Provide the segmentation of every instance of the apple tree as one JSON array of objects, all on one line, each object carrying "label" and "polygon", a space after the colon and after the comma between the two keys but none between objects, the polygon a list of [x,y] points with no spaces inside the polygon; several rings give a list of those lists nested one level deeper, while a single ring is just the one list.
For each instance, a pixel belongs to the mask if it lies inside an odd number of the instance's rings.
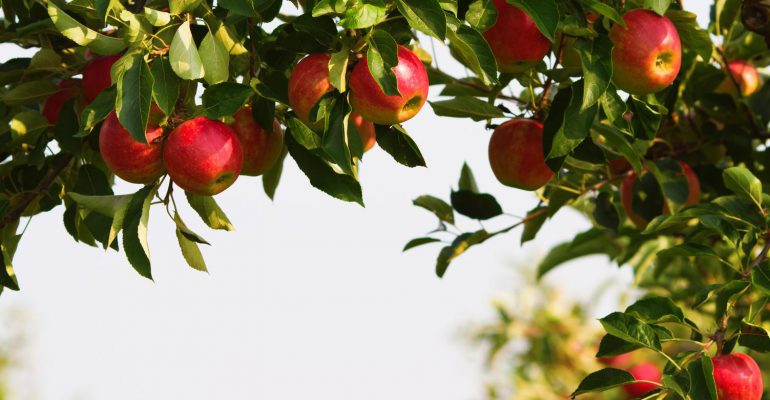
[{"label": "apple tree", "polygon": [[[283,163],[292,158],[313,187],[343,201],[365,204],[358,178],[359,162],[375,144],[406,167],[425,167],[423,155],[402,124],[429,106],[439,118],[468,118],[490,131],[489,166],[502,185],[534,192],[529,210],[505,210],[493,196],[480,190],[469,167],[462,165],[457,186],[447,197],[425,194],[412,202],[439,218],[439,228],[409,242],[404,249],[441,244],[435,267],[438,277],[448,273],[451,262],[472,247],[519,229],[522,243],[530,240],[565,206],[581,211],[594,226],[551,250],[537,268],[540,277],[572,258],[598,254],[634,267],[638,285],[648,292],[640,301],[600,319],[605,332],[596,356],[604,358],[639,352],[653,354],[647,367],[610,365],[587,374],[571,393],[577,397],[623,387],[630,396],[652,398],[755,400],[763,395],[761,375],[752,354],[770,352],[768,301],[770,294],[770,198],[763,183],[770,175],[768,87],[758,69],[768,64],[769,6],[762,0],[715,0],[708,29],[702,29],[682,0],[430,0],[1,0],[3,18],[0,36],[4,45],[35,49],[32,57],[10,59],[0,65],[1,162],[0,167],[0,289],[19,290],[12,260],[27,223],[37,214],[63,206],[63,225],[74,241],[124,252],[131,266],[143,277],[153,278],[146,234],[151,209],[164,209],[161,218],[172,218],[183,257],[193,269],[207,269],[198,245],[208,243],[186,225],[176,203],[185,199],[210,228],[230,230],[233,225],[212,196],[230,188],[241,175],[262,176],[264,191],[272,198],[279,184]],[[444,44],[469,76],[454,76],[436,66],[422,44],[428,39]],[[115,177],[139,185],[134,193],[113,193]],[[428,101],[428,86],[435,86],[438,96]]]}]

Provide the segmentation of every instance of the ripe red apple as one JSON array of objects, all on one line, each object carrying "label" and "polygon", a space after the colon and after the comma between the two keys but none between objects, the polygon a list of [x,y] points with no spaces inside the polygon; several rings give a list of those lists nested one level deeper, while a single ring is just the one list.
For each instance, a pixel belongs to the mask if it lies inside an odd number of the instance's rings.
[{"label": "ripe red apple", "polygon": [[542,143],[543,125],[536,121],[525,119],[515,119],[504,123],[495,129],[490,140],[488,154],[491,167],[498,180],[505,185],[525,190],[535,190],[547,184],[553,177],[554,173],[546,164],[544,159]]},{"label": "ripe red apple", "polygon": [[100,57],[93,60],[87,64],[83,71],[83,77],[82,82],[84,95],[88,103],[92,102],[102,91],[112,85],[112,81],[110,71],[112,66],[122,55],[112,55],[110,56]]},{"label": "ripe red apple", "polygon": [[425,103],[427,99],[429,84],[427,73],[423,64],[415,54],[403,46],[398,46],[398,65],[392,69],[395,74],[400,95],[389,96],[384,93],[370,73],[366,58],[359,61],[354,68],[350,76],[349,86],[351,91],[350,100],[353,110],[369,121],[383,125],[391,125],[401,123],[410,119],[418,113]]},{"label": "ripe red apple", "polygon": [[292,108],[300,120],[311,126],[310,116],[310,112],[324,95],[334,90],[329,80],[329,73],[328,64],[330,59],[330,55],[325,53],[315,53],[307,56],[298,63],[292,72],[289,79],[288,92],[289,102]]},{"label": "ripe red apple", "polygon": [[610,31],[609,36],[614,45],[612,53],[613,71],[613,81],[617,88],[635,95],[644,95],[658,92],[671,85],[678,74],[681,66],[681,44],[679,35],[673,23],[666,17],[645,9],[635,9],[624,14],[623,19],[628,27],[616,23]]},{"label": "ripe red apple", "polygon": [[353,111],[350,115],[349,120],[355,127],[362,141],[364,153],[372,148],[373,148],[376,143],[376,135],[374,123],[366,120],[359,114]]},{"label": "ripe red apple", "polygon": [[736,82],[740,88],[740,93],[744,96],[749,96],[758,90],[761,82],[761,78],[757,70],[754,66],[743,60],[735,60],[727,62],[727,67],[733,79],[727,77],[720,85],[717,89],[718,92],[736,95],[738,94],[735,84]]},{"label": "ripe red apple", "polygon": [[[629,369],[628,371],[633,376],[635,380],[640,380],[661,383],[662,373],[659,367],[651,363],[641,363]],[[623,386],[624,391],[630,396],[636,398],[641,397],[647,393],[660,387],[652,383],[644,382],[634,382]]]},{"label": "ripe red apple", "polygon": [[119,177],[129,182],[136,183],[151,183],[161,176],[164,170],[161,158],[162,154],[161,145],[163,129],[157,126],[149,125],[145,133],[148,144],[137,142],[119,122],[115,112],[113,110],[101,125],[99,137],[99,150],[108,168]]},{"label": "ripe red apple", "polygon": [[66,79],[59,82],[58,86],[60,90],[46,98],[42,106],[41,112],[51,125],[56,125],[62,106],[71,99],[77,97],[80,92],[80,80],[72,79]]},{"label": "ripe red apple", "polygon": [[[641,229],[647,226],[649,221],[634,212],[632,207],[634,194],[634,185],[638,182],[637,175],[632,171],[623,181],[621,185],[621,203],[624,210],[629,218],[635,225]],[[689,187],[688,197],[683,206],[688,206],[696,204],[700,201],[701,191],[698,177],[688,165],[682,161],[678,161],[682,170],[682,174],[686,177]],[[664,200],[660,214],[667,214],[671,212]]]},{"label": "ripe red apple", "polygon": [[187,121],[176,127],[168,136],[163,146],[163,162],[167,171],[173,182],[186,191],[200,195],[215,195],[228,188],[236,180],[240,173],[243,165],[243,151],[236,133],[228,126],[221,122],[203,117],[198,117]]},{"label": "ripe red apple", "polygon": [[623,368],[631,363],[632,357],[631,352],[611,357],[599,357],[597,360],[602,364],[612,367],[619,368]]},{"label": "ripe red apple", "polygon": [[735,354],[724,355],[713,358],[713,374],[716,385],[719,400],[761,400],[763,393],[763,385],[762,374],[756,362],[750,356],[740,353],[733,353]]},{"label": "ripe red apple", "polygon": [[272,167],[280,158],[284,143],[284,139],[282,130],[278,120],[274,120],[272,133],[268,132],[254,120],[251,107],[244,107],[234,115],[234,121],[230,126],[239,138],[243,154],[243,166],[241,172],[242,175],[255,176],[261,175]]},{"label": "ripe red apple", "polygon": [[525,12],[503,0],[494,0],[493,3],[498,13],[496,22],[487,30],[483,34],[497,60],[498,68],[501,72],[518,73],[528,70],[536,65],[546,56],[551,48],[551,43],[538,29],[534,22]]}]

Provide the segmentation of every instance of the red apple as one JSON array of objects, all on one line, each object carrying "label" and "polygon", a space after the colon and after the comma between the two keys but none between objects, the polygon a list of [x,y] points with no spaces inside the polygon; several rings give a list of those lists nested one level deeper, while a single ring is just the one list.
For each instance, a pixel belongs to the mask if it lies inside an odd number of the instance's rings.
[{"label": "red apple", "polygon": [[66,79],[59,82],[58,86],[60,90],[46,98],[42,106],[41,112],[51,125],[56,125],[58,120],[58,116],[64,103],[77,96],[80,92],[80,80],[72,79]]},{"label": "red apple", "polygon": [[173,182],[186,191],[194,194],[211,196],[220,193],[234,183],[241,171],[243,164],[243,152],[237,135],[230,127],[221,122],[203,117],[198,117],[187,121],[176,127],[168,136],[163,147],[163,162],[168,173]]},{"label": "red apple", "polygon": [[[662,371],[655,364],[649,363],[641,363],[629,369],[628,371],[633,376],[635,380],[640,380],[661,383]],[[660,386],[647,382],[634,382],[623,386],[624,391],[630,396],[636,398],[641,397],[647,393],[660,387]]]},{"label": "red apple", "polygon": [[717,89],[718,92],[736,95],[738,94],[735,84],[736,82],[740,88],[740,93],[744,96],[750,96],[758,90],[761,82],[761,78],[757,70],[754,66],[743,60],[735,60],[727,62],[727,68],[732,76],[732,79],[727,77]]},{"label": "red apple", "polygon": [[597,359],[600,363],[610,367],[619,368],[623,368],[631,363],[632,357],[631,352],[611,357],[600,357]]},{"label": "red apple", "polygon": [[243,154],[243,166],[241,172],[242,175],[255,176],[261,175],[268,170],[277,162],[281,155],[283,149],[284,141],[283,133],[278,120],[274,120],[272,133],[268,132],[254,120],[251,107],[244,107],[234,115],[234,121],[230,126],[239,138]]},{"label": "red apple", "polygon": [[483,35],[489,44],[498,64],[498,68],[501,72],[518,73],[528,70],[539,63],[548,53],[551,48],[551,43],[538,29],[534,22],[525,12],[503,0],[494,0],[494,5],[498,13],[497,20]]},{"label": "red apple", "polygon": [[163,129],[157,126],[149,125],[145,134],[148,144],[137,142],[119,122],[115,112],[113,110],[101,125],[99,137],[99,150],[108,168],[119,177],[129,182],[136,183],[151,183],[161,176],[164,170],[161,158],[162,154],[161,143]]},{"label": "red apple", "polygon": [[[642,229],[647,226],[649,221],[637,214],[633,210],[634,186],[637,182],[637,175],[632,171],[623,181],[621,185],[621,202],[622,206],[630,220],[638,227]],[[701,193],[699,180],[697,176],[693,171],[690,166],[682,161],[677,161],[682,168],[682,173],[687,179],[689,187],[688,197],[683,206],[688,206],[696,204],[700,201]],[[664,200],[660,214],[667,214],[671,212]]]},{"label": "red apple", "polygon": [[83,93],[88,103],[92,102],[103,90],[109,88],[112,84],[111,74],[110,72],[112,66],[122,55],[113,55],[111,56],[99,57],[87,64],[83,71]]},{"label": "red apple", "polygon": [[713,374],[716,385],[719,400],[761,400],[763,393],[763,382],[762,373],[757,364],[750,356],[740,353],[733,353],[735,354],[724,355],[713,358]]},{"label": "red apple", "polygon": [[372,148],[373,148],[376,143],[376,135],[374,123],[366,120],[359,114],[353,111],[350,115],[349,120],[355,127],[362,141],[364,153]]},{"label": "red apple", "polygon": [[544,159],[542,143],[543,125],[536,121],[525,119],[515,119],[504,123],[495,129],[490,140],[488,154],[491,167],[498,180],[505,185],[525,190],[535,190],[547,184],[553,177],[554,173],[546,164]]},{"label": "red apple", "polygon": [[329,80],[329,73],[328,64],[330,59],[330,55],[325,53],[315,53],[307,56],[298,63],[292,72],[289,79],[288,92],[289,102],[292,108],[300,120],[311,126],[310,116],[310,112],[324,95],[336,89],[331,84]]},{"label": "red apple", "polygon": [[403,46],[398,46],[398,65],[392,69],[395,74],[400,95],[387,96],[379,86],[370,72],[365,58],[358,62],[351,73],[349,84],[351,93],[350,100],[353,110],[369,121],[383,125],[391,125],[404,122],[415,116],[423,106],[427,99],[429,84],[427,73],[423,64],[415,54]]},{"label": "red apple", "polygon": [[678,74],[681,66],[681,44],[679,35],[673,23],[666,17],[645,9],[635,9],[624,14],[623,19],[628,27],[616,23],[610,31],[609,36],[614,45],[612,53],[613,71],[613,82],[617,88],[635,95],[644,95],[658,92],[671,85]]}]

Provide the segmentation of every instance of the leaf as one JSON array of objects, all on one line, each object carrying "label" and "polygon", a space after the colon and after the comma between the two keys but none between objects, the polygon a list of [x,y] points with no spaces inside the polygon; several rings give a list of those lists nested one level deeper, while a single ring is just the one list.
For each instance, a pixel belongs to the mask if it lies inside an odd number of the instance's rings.
[{"label": "leaf", "polygon": [[620,250],[616,244],[608,240],[607,236],[603,234],[596,234],[595,232],[602,233],[599,231],[594,231],[590,230],[582,234],[587,234],[592,239],[581,241],[573,245],[573,242],[562,243],[552,248],[546,257],[540,263],[537,269],[537,278],[539,279],[554,268],[564,263],[584,256],[598,254],[605,254],[611,258],[615,257],[620,254]]},{"label": "leaf", "polygon": [[284,161],[287,154],[285,146],[280,157],[272,167],[264,173],[262,178],[263,188],[267,196],[273,201],[282,173]]},{"label": "leaf", "polygon": [[112,0],[95,0],[94,3],[94,7],[96,10],[97,14],[99,17],[100,21],[104,22],[107,18],[107,12],[108,12],[111,1]]},{"label": "leaf", "polygon": [[377,144],[390,155],[399,163],[408,167],[416,167],[420,166],[425,167],[426,163],[417,145],[407,133],[400,125],[389,126],[375,125]]},{"label": "leaf", "polygon": [[641,156],[635,147],[632,146],[627,135],[616,127],[607,125],[596,121],[593,125],[593,129],[603,136],[607,144],[610,148],[623,156],[631,165],[634,170],[637,174],[641,173],[642,167],[641,160]]},{"label": "leaf", "polygon": [[193,10],[200,4],[201,0],[169,0],[169,9],[170,13],[176,15],[189,11]]},{"label": "leaf", "polygon": [[161,57],[154,60],[151,66],[151,70],[153,77],[152,95],[155,102],[165,115],[172,115],[176,104],[179,97],[180,85],[179,81],[172,68],[167,57]]},{"label": "leaf", "polygon": [[651,326],[630,315],[618,312],[614,312],[599,320],[606,332],[627,342],[655,350],[661,350],[660,340],[658,336]]},{"label": "leaf", "polygon": [[742,167],[731,167],[723,170],[723,181],[726,187],[741,198],[752,202],[761,208],[762,206],[762,182],[747,169]]},{"label": "leaf", "polygon": [[203,39],[199,48],[199,53],[203,67],[204,73],[204,80],[211,85],[227,81],[229,78],[229,66],[230,56],[228,51],[215,37],[210,30]]},{"label": "leaf", "polygon": [[742,323],[743,327],[738,338],[738,343],[739,345],[761,353],[770,353],[770,336],[766,330],[760,326],[749,323],[744,320]]},{"label": "leaf", "polygon": [[[351,176],[355,176],[351,148],[353,148],[351,141],[351,134],[356,134],[348,129],[348,121],[349,107],[343,96],[337,96],[331,109],[327,115],[327,128],[322,137],[321,148],[342,171]],[[359,145],[359,153],[363,152],[361,145]],[[356,135],[356,139],[360,142],[360,138]]]},{"label": "leaf", "polygon": [[307,176],[312,186],[334,197],[344,201],[355,202],[364,206],[360,183],[353,177],[349,175],[338,173],[333,167],[301,145],[296,141],[292,133],[285,136],[286,143],[290,154],[304,174]]},{"label": "leaf", "polygon": [[603,16],[608,18],[614,22],[620,24],[625,27],[625,22],[615,8],[607,4],[603,3],[598,0],[587,0],[584,2],[587,8]]},{"label": "leaf", "polygon": [[708,62],[711,58],[714,45],[707,31],[701,28],[697,21],[697,15],[693,13],[681,10],[671,10],[664,14],[674,23],[680,37],[682,48],[696,52],[704,61]]},{"label": "leaf", "polygon": [[116,62],[113,68],[116,72],[117,90],[115,110],[119,121],[136,141],[147,144],[146,131],[152,100],[152,91],[154,80],[150,69],[141,54],[135,54],[125,56]]},{"label": "leaf", "polygon": [[79,45],[87,47],[97,54],[102,55],[109,55],[118,53],[126,48],[126,44],[123,39],[107,36],[99,33],[85,26],[67,14],[50,0],[47,5],[48,13],[56,28],[60,32],[66,37]]},{"label": "leaf", "polygon": [[607,368],[591,373],[583,379],[576,390],[571,395],[572,398],[586,393],[599,392],[605,391],[635,381],[635,380],[632,374],[626,371],[613,368]]},{"label": "leaf", "polygon": [[207,118],[216,119],[234,114],[244,106],[250,99],[254,95],[254,91],[249,86],[233,82],[223,82],[218,84],[209,86],[204,92],[202,96],[202,100],[205,114]]},{"label": "leaf", "polygon": [[90,103],[82,112],[80,116],[80,125],[79,132],[74,136],[81,137],[86,136],[91,133],[94,127],[102,121],[114,110],[116,99],[116,95],[117,91],[115,86],[112,86],[99,93],[95,100]]},{"label": "leaf", "polygon": [[461,191],[469,191],[474,193],[478,193],[479,191],[475,178],[470,167],[464,162],[461,171],[460,178],[458,182],[458,189]]},{"label": "leaf", "polygon": [[762,292],[765,296],[770,296],[770,263],[762,263],[755,267],[751,272],[751,281],[754,286]]},{"label": "leaf", "polygon": [[665,14],[670,5],[672,0],[644,0],[643,7],[654,11],[661,16]]},{"label": "leaf", "polygon": [[139,274],[151,280],[152,279],[149,249],[147,238],[147,228],[149,217],[150,204],[154,195],[158,188],[154,186],[145,186],[133,195],[126,210],[123,226],[123,248],[130,263]]},{"label": "leaf", "polygon": [[205,74],[203,65],[192,35],[189,22],[185,21],[178,28],[173,38],[169,51],[170,64],[173,71],[181,78],[187,80],[194,80],[203,78]]},{"label": "leaf", "polygon": [[508,3],[513,5],[519,8],[528,14],[532,19],[542,34],[552,42],[555,42],[555,35],[559,21],[559,11],[555,0],[508,0]]},{"label": "leaf", "polygon": [[396,42],[386,31],[377,29],[373,32],[368,41],[369,46],[367,52],[366,60],[368,68],[372,76],[385,94],[390,96],[395,95],[400,95],[398,88],[398,82],[395,74],[392,69],[398,65],[398,48]]},{"label": "leaf", "polygon": [[404,247],[402,251],[404,251],[404,252],[413,248],[427,244],[433,243],[440,242],[440,239],[433,238],[429,237],[424,237],[420,238],[416,238],[409,241]]},{"label": "leaf", "polygon": [[597,358],[606,357],[613,357],[631,352],[639,349],[641,346],[634,344],[628,342],[612,335],[606,334],[601,341],[596,356]]},{"label": "leaf", "polygon": [[521,244],[523,244],[534,239],[548,218],[547,207],[536,207],[536,208],[528,212],[526,218],[526,223],[525,221],[521,237]]},{"label": "leaf", "polygon": [[456,57],[479,77],[484,85],[492,85],[498,83],[497,76],[497,64],[494,56],[488,44],[482,35],[478,31],[471,27],[464,25],[460,25],[456,27],[450,27],[447,31],[447,37],[449,40],[449,47],[453,50]]},{"label": "leaf", "polygon": [[446,37],[447,31],[446,27],[447,21],[443,10],[437,0],[396,0],[396,6],[400,13],[404,16],[411,27],[423,33],[443,41]]},{"label": "leaf", "polygon": [[340,20],[339,25],[347,29],[363,29],[371,27],[383,22],[387,16],[387,8],[382,0],[370,0],[363,2],[358,2],[348,6],[344,13],[344,17]]},{"label": "leaf", "polygon": [[167,12],[157,10],[145,7],[144,10],[144,15],[147,19],[150,24],[157,27],[161,27],[166,25],[171,22],[171,14]]},{"label": "leaf", "polygon": [[612,44],[608,37],[601,35],[593,41],[589,41],[585,39],[579,39],[575,41],[574,47],[580,55],[582,68],[584,73],[583,102],[581,109],[585,111],[598,102],[609,88],[613,71],[611,59]]},{"label": "leaf", "polygon": [[585,110],[580,109],[583,103],[583,80],[577,82],[570,88],[562,90],[570,90],[572,95],[563,115],[564,122],[554,136],[548,153],[545,159],[552,159],[567,156],[588,137],[593,123],[598,111],[598,106],[595,104]]},{"label": "leaf", "polygon": [[49,80],[37,80],[35,81],[31,81],[19,83],[9,90],[1,95],[0,99],[4,103],[10,106],[14,106],[23,105],[39,101],[62,90]]},{"label": "leaf", "polygon": [[413,200],[414,205],[425,209],[435,214],[441,221],[451,223],[449,224],[454,224],[454,212],[452,207],[444,201],[433,196],[427,195],[423,195]]},{"label": "leaf", "polygon": [[343,46],[340,50],[332,54],[329,63],[329,81],[340,93],[344,93],[347,89],[346,85],[347,79],[347,73],[348,63],[350,56],[350,50],[347,46]]},{"label": "leaf", "polygon": [[497,9],[496,9],[492,0],[474,0],[469,6],[468,10],[465,15],[465,20],[472,26],[479,31],[483,32],[490,28],[496,22],[498,15]]},{"label": "leaf", "polygon": [[717,400],[717,393],[713,373],[713,364],[710,357],[703,356],[690,363],[687,367],[688,374],[690,378],[690,386],[688,394],[692,399],[707,400]]},{"label": "leaf", "polygon": [[637,301],[626,309],[625,313],[633,316],[646,323],[654,324],[664,322],[672,322],[672,321],[684,323],[684,316],[683,312],[670,298],[662,297],[649,297]]},{"label": "leaf", "polygon": [[435,114],[439,116],[462,118],[470,118],[475,121],[480,121],[488,119],[505,117],[503,111],[494,105],[471,96],[459,96],[449,100],[435,101],[429,101]]},{"label": "leaf", "polygon": [[207,268],[204,260],[198,245],[199,241],[194,239],[198,236],[191,232],[183,222],[177,213],[175,213],[174,218],[176,225],[176,236],[184,258],[190,267],[200,271],[207,272]]},{"label": "leaf", "polygon": [[196,212],[207,226],[214,229],[233,231],[234,227],[228,218],[222,210],[217,204],[213,197],[197,195],[187,192],[185,194],[189,204]]},{"label": "leaf", "polygon": [[437,259],[436,268],[436,273],[439,278],[443,278],[450,263],[457,257],[464,253],[472,246],[483,242],[492,236],[484,230],[480,230],[475,232],[462,234],[455,238],[451,245],[445,247],[441,250]]},{"label": "leaf", "polygon": [[502,208],[493,195],[482,193],[477,193],[466,190],[461,190],[456,192],[454,190],[451,194],[451,199],[452,205],[457,212],[470,218],[481,220],[486,220],[503,214]]}]

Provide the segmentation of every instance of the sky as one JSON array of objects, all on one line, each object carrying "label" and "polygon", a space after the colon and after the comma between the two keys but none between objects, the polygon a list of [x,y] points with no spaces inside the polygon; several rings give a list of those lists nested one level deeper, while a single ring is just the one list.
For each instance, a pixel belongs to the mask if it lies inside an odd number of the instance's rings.
[{"label": "sky", "polygon": [[[366,208],[336,200],[313,188],[289,157],[274,203],[262,193],[260,178],[243,177],[216,199],[235,225],[236,232],[209,231],[187,207],[181,211],[187,225],[213,244],[203,249],[210,274],[188,269],[177,246],[172,223],[159,207],[152,210],[149,231],[154,283],[137,275],[122,254],[75,243],[62,227],[62,208],[33,218],[14,261],[22,292],[5,292],[0,299],[1,336],[20,331],[24,334],[19,366],[11,378],[13,400],[160,399],[272,399],[369,400],[435,398],[450,400],[481,400],[484,375],[481,349],[472,344],[467,333],[492,317],[492,299],[512,296],[521,281],[515,268],[533,268],[547,249],[590,226],[583,216],[566,209],[546,224],[536,240],[521,247],[518,230],[473,249],[453,263],[443,280],[433,274],[438,246],[400,252],[407,241],[435,228],[435,217],[410,203],[422,193],[447,198],[464,161],[474,170],[480,189],[495,195],[508,213],[522,215],[537,203],[534,194],[505,187],[495,180],[486,158],[489,135],[482,123],[434,116],[428,104],[418,116],[405,125],[427,160],[428,168],[410,169],[399,165],[378,147],[366,154],[360,173]],[[619,269],[601,257],[588,257],[564,266],[545,279],[576,299],[589,303],[595,287],[608,281],[617,282],[615,291],[624,290],[631,276],[628,268]],[[689,0],[684,4],[706,24],[708,3]],[[0,44],[0,62],[30,53]],[[451,65],[447,50],[437,43],[436,56],[443,69]],[[115,193],[132,193],[139,187],[119,181]],[[596,317],[612,311],[611,303],[605,301],[594,309]],[[461,226],[475,230],[474,222],[464,220]],[[448,71],[462,75],[463,71],[453,66]]]}]

